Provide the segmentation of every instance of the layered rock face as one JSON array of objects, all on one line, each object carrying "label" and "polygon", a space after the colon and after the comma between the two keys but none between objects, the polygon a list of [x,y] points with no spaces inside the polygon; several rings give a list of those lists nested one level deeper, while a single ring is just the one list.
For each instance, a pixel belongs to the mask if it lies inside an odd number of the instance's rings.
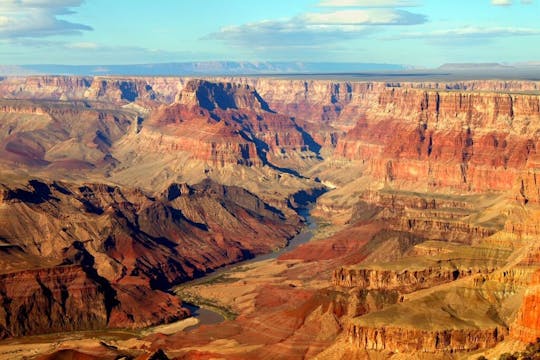
[{"label": "layered rock face", "polygon": [[493,347],[499,342],[503,340],[507,329],[501,328],[496,328],[485,330],[454,330],[432,331],[424,331],[413,329],[405,329],[397,327],[386,327],[382,329],[365,328],[356,326],[351,326],[348,330],[348,337],[353,345],[369,350],[384,350],[397,351],[405,353],[425,352],[432,353],[446,351],[444,352],[468,351]]},{"label": "layered rock face", "polygon": [[[518,313],[511,299],[514,294],[526,288],[528,270],[521,272],[516,264],[508,265],[513,271],[500,271],[506,255],[495,261],[498,246],[519,246],[521,239],[532,239],[536,233],[535,223],[538,187],[536,183],[538,138],[536,134],[540,118],[539,95],[435,91],[395,88],[382,90],[354,128],[338,142],[335,154],[363,163],[365,174],[372,178],[382,190],[368,190],[360,196],[359,209],[354,216],[360,217],[367,204],[378,209],[377,218],[386,221],[386,228],[411,233],[422,238],[463,243],[463,247],[454,251],[441,244],[417,245],[411,250],[403,252],[400,260],[342,267],[334,272],[334,283],[339,286],[379,289],[395,289],[404,295],[403,302],[385,310],[359,317],[347,328],[348,341],[361,349],[392,352],[442,352],[465,351],[493,347],[508,336],[509,331],[524,341],[532,341],[537,331],[534,306],[536,299],[531,286],[523,299],[522,309]],[[492,307],[492,312],[465,313],[458,309],[460,302],[446,306],[444,300],[459,293],[461,286],[466,286],[461,302]],[[482,305],[475,292],[480,290],[489,301]],[[455,193],[484,195],[480,197],[456,197]],[[423,264],[425,257],[437,259],[435,264]],[[425,295],[414,293],[424,288],[433,288]],[[415,311],[416,307],[426,309],[424,314]],[[447,260],[452,264],[448,269],[445,264]],[[471,257],[471,251],[480,253]],[[397,315],[398,321],[390,321]]]},{"label": "layered rock face", "polygon": [[15,168],[39,166],[45,168],[62,168],[70,170],[77,169],[87,169],[95,167],[103,169],[114,165],[115,161],[111,154],[111,146],[127,133],[138,120],[138,114],[128,111],[106,109],[75,101],[71,102],[59,102],[15,100],[0,100],[0,137],[2,144],[0,151],[2,162],[16,164]]},{"label": "layered rock face", "polygon": [[0,97],[14,99],[72,100],[77,99],[108,101],[117,104],[124,104],[135,101],[146,106],[154,107],[163,102],[169,103],[173,101],[175,96],[185,83],[185,79],[142,77],[137,78],[105,77],[46,76],[4,78],[0,82]]},{"label": "layered rock face", "polygon": [[175,104],[157,109],[148,122],[148,126],[141,131],[140,140],[146,150],[167,152],[174,151],[189,152],[194,158],[205,161],[214,166],[222,167],[226,164],[254,165],[259,166],[268,164],[278,166],[290,165],[289,159],[316,159],[320,146],[291,118],[274,112],[255,90],[248,85],[225,83],[218,84],[201,80],[193,80],[188,82],[178,96]]},{"label": "layered rock face", "polygon": [[[324,215],[321,231],[328,239],[308,243],[276,260],[273,269],[253,273],[265,280],[238,277],[231,301],[241,309],[238,320],[165,339],[157,336],[148,340],[180,352],[185,358],[251,356],[311,358],[334,342],[354,352],[377,351],[376,357],[420,351],[442,356],[492,347],[509,337],[528,342],[538,336],[537,285],[537,243],[540,191],[537,183],[540,107],[537,82],[373,83],[255,78],[199,80],[164,78],[97,78],[37,77],[0,80],[0,94],[6,98],[35,97],[31,100],[1,100],[0,105],[0,164],[4,170],[0,194],[0,296],[5,305],[0,317],[2,337],[63,330],[145,326],[186,316],[179,299],[166,292],[171,286],[228,264],[284,246],[302,224],[292,210],[304,195],[314,194],[325,183],[330,189],[317,212]],[[209,293],[229,291],[226,284]],[[228,344],[222,351],[216,338]]]},{"label": "layered rock face", "polygon": [[442,188],[481,192],[486,189],[503,191],[512,189],[536,163],[538,139],[533,135],[539,126],[535,120],[540,116],[540,97],[536,95],[516,95],[510,94],[442,92],[395,88],[386,89],[379,94],[377,102],[337,146],[336,154],[367,163],[368,171],[376,179],[405,187],[415,184],[425,189],[435,189]]},{"label": "layered rock face", "polygon": [[[180,299],[164,292],[172,285],[202,274],[212,269],[285,245],[287,239],[295,233],[299,225],[298,221],[287,221],[283,214],[243,189],[222,186],[209,181],[193,186],[182,184],[171,184],[164,193],[151,196],[137,190],[129,190],[102,184],[87,184],[49,183],[33,180],[25,187],[4,186],[2,193],[2,205],[0,211],[2,250],[1,262],[12,263],[0,280],[1,292],[5,304],[2,321],[4,336],[22,335],[50,331],[93,329],[108,327],[140,327],[184,317],[189,313],[180,306]],[[15,266],[12,259],[19,259]]]},{"label": "layered rock face", "polygon": [[524,297],[519,310],[516,320],[512,325],[511,330],[511,336],[525,342],[535,342],[540,336],[540,270],[538,270],[538,266],[540,265],[540,252],[538,248],[530,252],[526,258],[522,261],[522,265],[526,266],[526,268],[530,267],[537,268],[528,279]]},{"label": "layered rock face", "polygon": [[489,273],[494,269],[486,268],[450,269],[441,267],[430,268],[419,270],[405,270],[401,272],[389,270],[367,269],[348,269],[342,268],[334,272],[333,279],[333,283],[338,286],[345,287],[358,287],[369,290],[378,289],[400,290],[402,292],[411,292],[449,282],[454,281],[460,278],[476,274]]},{"label": "layered rock face", "polygon": [[2,302],[4,306],[0,317],[1,334],[2,338],[9,336],[20,336],[33,333],[56,332],[83,329],[98,329],[106,327],[112,304],[107,304],[105,289],[100,289],[100,284],[90,277],[78,266],[65,266],[54,268],[22,271],[0,275],[0,282]]}]

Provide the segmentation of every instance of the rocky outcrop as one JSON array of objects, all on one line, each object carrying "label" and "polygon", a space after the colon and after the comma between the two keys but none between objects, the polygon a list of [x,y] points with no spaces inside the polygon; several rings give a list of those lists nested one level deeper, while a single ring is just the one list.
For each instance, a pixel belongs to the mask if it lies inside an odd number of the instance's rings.
[{"label": "rocky outcrop", "polygon": [[222,110],[233,109],[246,109],[258,111],[270,111],[269,107],[256,91],[248,85],[235,83],[219,83],[202,80],[192,80],[187,83],[179,94],[176,100],[179,103],[188,106],[198,106],[210,111],[218,108]]},{"label": "rocky outcrop", "polygon": [[94,268],[84,265],[63,265],[55,267],[0,274],[0,301],[4,304],[0,316],[0,334],[1,338],[35,334],[82,330],[97,330],[111,327],[134,328],[178,320],[189,315],[189,311],[181,307],[181,301],[166,293],[150,289],[141,282],[138,286],[113,285],[106,279],[98,275]]},{"label": "rocky outcrop", "polygon": [[8,101],[4,100],[2,104],[0,104],[0,112],[3,113],[26,114],[45,115],[46,111],[38,104],[32,104],[31,102],[17,101]]},{"label": "rocky outcrop", "polygon": [[450,209],[469,210],[473,210],[475,205],[466,197],[462,197],[456,196],[453,198],[442,196],[432,193],[408,192],[400,192],[396,191],[390,192],[367,190],[361,194],[360,199],[368,203],[376,204],[392,213],[401,214],[407,209],[424,210],[439,210],[441,211]]},{"label": "rocky outcrop", "polygon": [[403,293],[407,293],[453,281],[468,276],[479,274],[487,274],[493,272],[494,268],[445,268],[441,266],[437,266],[428,268],[416,270],[392,270],[380,269],[358,268],[341,268],[334,271],[332,281],[334,285],[345,287],[358,287],[362,289],[375,290],[397,290]]},{"label": "rocky outcrop", "polygon": [[86,274],[80,266],[64,266],[48,269],[30,270],[0,275],[0,295],[3,306],[0,316],[1,337],[14,336],[19,336],[37,333],[67,331],[81,329],[95,329],[104,328],[107,324],[112,307],[106,301],[107,295],[101,285]]},{"label": "rocky outcrop", "polygon": [[[472,222],[470,218],[484,210],[488,205],[481,206],[474,198],[466,196],[447,196],[430,193],[425,193],[406,191],[377,191],[367,190],[360,197],[360,202],[355,206],[351,219],[359,218],[368,206],[379,208],[377,218],[385,221],[388,229],[415,234],[433,239],[471,244],[491,236],[504,227],[502,221],[485,226]],[[498,214],[502,218],[504,214]]]},{"label": "rocky outcrop", "polygon": [[393,352],[411,353],[416,352],[432,353],[437,352],[448,352],[471,351],[492,347],[504,339],[507,332],[506,328],[498,327],[490,329],[453,329],[434,331],[429,331],[417,329],[408,329],[390,326],[382,328],[372,328],[359,325],[351,325],[347,330],[347,336],[351,345],[368,350],[385,350]]},{"label": "rocky outcrop", "polygon": [[153,113],[145,128],[140,132],[138,141],[144,150],[158,152],[184,151],[194,158],[205,161],[214,166],[222,167],[226,164],[254,165],[259,166],[268,164],[279,167],[286,165],[289,159],[316,159],[320,146],[291,118],[273,112],[255,90],[247,85],[216,83],[200,80],[193,80],[188,82],[178,97],[177,103],[159,109]]},{"label": "rocky outcrop", "polygon": [[205,161],[217,167],[227,164],[238,164],[250,166],[255,165],[263,165],[258,153],[256,144],[248,138],[243,136],[239,133],[240,127],[237,123],[231,120],[223,121],[214,114],[203,108],[176,104],[157,110],[148,122],[148,126],[144,128],[139,135],[138,141],[143,151],[162,152],[171,153],[169,152],[184,151],[194,158]]},{"label": "rocky outcrop", "polygon": [[[38,269],[17,271],[13,268],[10,273],[0,276],[0,293],[5,303],[3,316],[4,336],[22,335],[53,331],[94,329],[106,327],[139,327],[177,320],[189,314],[181,305],[179,299],[165,291],[175,284],[201,275],[215,268],[284,246],[300,225],[298,219],[287,219],[285,215],[242,188],[224,186],[208,181],[197,185],[173,184],[162,193],[152,196],[136,189],[130,190],[104,184],[89,184],[49,183],[32,179],[26,187],[4,186],[2,204],[0,211],[0,237],[5,246],[18,248],[19,267]],[[46,264],[50,264],[48,269],[41,269]],[[3,251],[0,260],[5,261]]]},{"label": "rocky outcrop", "polygon": [[85,92],[92,82],[92,78],[88,77],[51,76],[31,76],[29,77],[10,77],[3,79],[0,83],[0,96],[4,98],[33,99],[39,98],[44,99],[78,98],[79,99],[83,98]]},{"label": "rocky outcrop", "polygon": [[94,100],[105,101],[117,104],[123,104],[131,102],[135,102],[151,108],[160,103],[168,103],[172,102],[185,83],[185,79],[150,77],[125,78],[119,77],[88,77],[66,76],[31,76],[27,77],[10,77],[0,80],[0,98],[22,99],[67,100]]},{"label": "rocky outcrop", "polygon": [[[540,270],[537,269],[540,264],[540,251],[537,249],[536,251],[532,251],[522,264],[536,269],[529,278],[526,284],[526,289],[524,297],[516,319],[511,328],[511,336],[527,343],[536,341],[536,339],[540,337]],[[522,280],[527,277],[521,276]]]},{"label": "rocky outcrop", "polygon": [[336,153],[345,157],[365,162],[371,175],[380,181],[403,187],[416,185],[426,189],[449,188],[480,192],[486,189],[506,191],[514,187],[529,162],[535,159],[537,140],[534,135],[538,124],[530,120],[540,117],[540,98],[536,95],[516,95],[489,93],[440,92],[393,88],[383,90],[376,101],[347,136],[338,142]]},{"label": "rocky outcrop", "polygon": [[442,220],[437,218],[437,214],[431,215],[435,218],[429,218],[429,213],[420,218],[415,214],[416,218],[411,216],[403,218],[399,221],[390,225],[389,228],[400,231],[406,231],[418,234],[428,234],[433,239],[460,242],[470,244],[474,242],[490,236],[497,232],[496,230],[463,222],[458,220],[444,219]]},{"label": "rocky outcrop", "polygon": [[35,101],[24,100],[0,100],[0,139],[2,143],[0,147],[0,152],[3,162],[17,164],[17,167],[32,166],[74,169],[98,167],[103,169],[114,165],[115,161],[111,154],[111,146],[128,132],[138,120],[137,114],[129,111],[104,109],[98,105],[94,107],[79,101],[67,102]]}]

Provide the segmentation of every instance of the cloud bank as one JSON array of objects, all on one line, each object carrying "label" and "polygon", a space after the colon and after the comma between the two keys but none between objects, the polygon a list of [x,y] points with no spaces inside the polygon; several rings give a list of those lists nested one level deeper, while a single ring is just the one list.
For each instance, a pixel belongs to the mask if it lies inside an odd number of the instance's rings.
[{"label": "cloud bank", "polygon": [[37,38],[60,35],[69,35],[80,34],[86,31],[93,30],[90,26],[83,24],[68,21],[60,18],[61,17],[75,13],[72,8],[78,7],[82,4],[83,0],[2,0],[0,3],[0,39]]},{"label": "cloud bank", "polygon": [[404,7],[417,6],[418,4],[417,2],[408,0],[322,0],[319,4],[319,6],[324,7],[372,7],[376,8],[389,7]]},{"label": "cloud bank", "polygon": [[219,40],[235,46],[248,47],[260,47],[307,46],[331,42],[338,42],[355,38],[371,33],[378,27],[384,26],[424,24],[427,20],[426,16],[403,10],[380,8],[382,9],[355,9],[305,13],[290,19],[278,20],[268,20],[221,28],[218,32],[209,34],[204,38]]},{"label": "cloud bank", "polygon": [[[497,6],[508,6],[513,5],[513,1],[511,0],[491,0],[491,4]],[[521,0],[520,3],[524,5],[528,5],[533,3],[533,0]]]}]

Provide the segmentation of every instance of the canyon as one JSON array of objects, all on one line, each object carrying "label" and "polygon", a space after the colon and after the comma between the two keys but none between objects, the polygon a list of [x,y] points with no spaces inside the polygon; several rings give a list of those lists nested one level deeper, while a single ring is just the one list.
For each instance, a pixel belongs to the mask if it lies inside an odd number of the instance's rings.
[{"label": "canyon", "polygon": [[[36,358],[237,359],[365,359],[455,359],[498,356],[510,350],[521,350],[540,336],[539,287],[540,235],[540,81],[377,82],[259,77],[215,77],[211,78],[30,76],[0,78],[0,297],[3,304],[0,322],[0,357]],[[190,312],[183,300],[226,313],[228,320],[170,334],[144,333],[140,330],[189,318]],[[270,260],[242,262],[284,248],[306,225],[300,209],[307,208],[317,223],[312,240]]]}]

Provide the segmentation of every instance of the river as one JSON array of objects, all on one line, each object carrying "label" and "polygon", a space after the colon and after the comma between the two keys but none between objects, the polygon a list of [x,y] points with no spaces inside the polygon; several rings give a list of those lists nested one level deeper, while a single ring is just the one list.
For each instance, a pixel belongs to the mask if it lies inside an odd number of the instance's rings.
[{"label": "river", "polygon": [[[182,286],[199,284],[210,280],[243,265],[250,264],[262,261],[276,258],[283,254],[291,251],[300,245],[311,240],[314,235],[317,224],[316,220],[310,216],[311,207],[298,209],[298,214],[305,218],[305,226],[297,235],[290,239],[286,247],[274,252],[259,255],[253,258],[236,263],[219,269],[207,275],[183,284]],[[208,325],[220,323],[226,319],[218,312],[205,308],[197,306],[196,304],[184,303],[184,306],[190,310],[195,318],[199,320],[198,324],[186,328],[185,331],[189,331],[197,328],[202,325]]]}]

